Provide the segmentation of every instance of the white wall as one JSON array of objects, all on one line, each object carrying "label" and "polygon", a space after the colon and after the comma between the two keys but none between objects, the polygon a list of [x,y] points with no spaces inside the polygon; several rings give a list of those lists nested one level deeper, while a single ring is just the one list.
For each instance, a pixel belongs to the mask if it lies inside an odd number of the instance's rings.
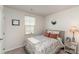
[{"label": "white wall", "polygon": [[[47,16],[46,19],[46,24],[45,28],[47,29],[51,29],[54,30],[52,29],[57,30],[64,30],[66,34],[66,36],[72,37],[72,33],[68,33],[70,32],[68,31],[71,26],[77,26],[79,29],[79,7],[76,7],[66,10],[53,14]],[[57,24],[56,25],[52,25],[51,23],[51,19],[52,21],[54,18],[57,22]],[[78,34],[77,36],[79,36]],[[78,38],[77,40],[79,40]]]},{"label": "white wall", "polygon": [[[5,34],[6,34],[6,37],[5,37],[5,45],[4,45],[6,50],[5,51],[8,51],[23,46],[23,42],[24,42],[24,36],[26,35],[24,34],[24,17],[26,15],[27,16],[27,15],[34,16],[36,17],[36,23],[37,23],[36,28],[37,30],[36,30],[36,33],[39,33],[42,32],[43,28],[42,24],[43,24],[43,17],[35,15],[26,12],[24,12],[17,9],[8,8],[8,7],[6,7],[4,8],[4,15],[5,15],[5,26],[6,28],[5,28]],[[12,26],[12,19],[19,19],[20,20],[20,26]],[[40,28],[41,25],[41,28]],[[41,29],[41,30],[40,30]]]},{"label": "white wall", "polygon": [[[24,34],[24,24],[23,26],[24,20],[24,14],[22,12],[12,9],[8,8],[4,8],[4,12],[5,22],[5,43],[4,47],[5,45],[5,50],[9,50],[19,47],[19,46],[23,46]],[[19,19],[20,21],[20,26],[12,26],[12,19]]]}]

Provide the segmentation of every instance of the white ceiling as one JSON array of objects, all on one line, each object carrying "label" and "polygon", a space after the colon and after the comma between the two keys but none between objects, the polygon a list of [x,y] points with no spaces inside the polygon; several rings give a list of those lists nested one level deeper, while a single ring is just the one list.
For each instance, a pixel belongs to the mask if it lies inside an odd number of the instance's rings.
[{"label": "white ceiling", "polygon": [[43,16],[44,16],[54,13],[67,9],[74,7],[76,6],[72,5],[74,6],[70,5],[6,5],[7,7],[14,8],[28,12],[35,14],[37,14]]}]

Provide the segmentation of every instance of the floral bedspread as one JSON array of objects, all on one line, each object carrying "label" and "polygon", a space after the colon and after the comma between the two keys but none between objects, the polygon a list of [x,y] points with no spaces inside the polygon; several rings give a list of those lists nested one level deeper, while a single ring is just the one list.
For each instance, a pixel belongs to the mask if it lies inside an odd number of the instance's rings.
[{"label": "floral bedspread", "polygon": [[[29,53],[36,54],[50,54],[55,53],[58,49],[62,47],[63,45],[61,41],[61,39],[55,39],[44,37],[42,34],[41,36],[37,36],[29,38],[26,40],[26,49],[27,49]],[[33,43],[33,41],[34,41],[34,42]],[[35,43],[35,41],[36,41],[36,42]]]}]

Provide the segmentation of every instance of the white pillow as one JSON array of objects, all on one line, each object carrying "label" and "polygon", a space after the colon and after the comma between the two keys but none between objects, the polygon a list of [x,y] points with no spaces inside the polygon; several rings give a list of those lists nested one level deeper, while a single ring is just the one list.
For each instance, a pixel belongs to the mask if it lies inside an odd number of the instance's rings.
[{"label": "white pillow", "polygon": [[59,31],[47,30],[47,33],[55,34],[59,34]]},{"label": "white pillow", "polygon": [[53,34],[59,34],[59,31],[53,31]]},{"label": "white pillow", "polygon": [[47,33],[54,33],[52,31],[48,30]]}]

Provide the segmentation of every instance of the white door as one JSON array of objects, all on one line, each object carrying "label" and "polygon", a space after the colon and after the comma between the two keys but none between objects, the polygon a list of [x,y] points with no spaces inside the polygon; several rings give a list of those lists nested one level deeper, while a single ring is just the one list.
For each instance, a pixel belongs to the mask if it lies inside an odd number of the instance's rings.
[{"label": "white door", "polygon": [[0,54],[3,53],[3,47],[2,49],[3,45],[3,6],[0,6]]}]

